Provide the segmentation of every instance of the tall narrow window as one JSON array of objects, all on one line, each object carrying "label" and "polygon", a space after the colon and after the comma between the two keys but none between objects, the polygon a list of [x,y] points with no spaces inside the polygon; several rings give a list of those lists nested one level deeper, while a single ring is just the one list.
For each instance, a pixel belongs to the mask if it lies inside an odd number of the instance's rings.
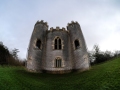
[{"label": "tall narrow window", "polygon": [[80,46],[79,41],[77,40],[74,41],[75,47],[75,49],[78,49]]},{"label": "tall narrow window", "polygon": [[36,42],[36,47],[39,49],[41,49],[41,40],[38,39]]},{"label": "tall narrow window", "polygon": [[62,46],[61,43],[61,39],[58,40],[59,44],[58,42],[59,46],[58,46],[60,50]]},{"label": "tall narrow window", "polygon": [[55,61],[55,67],[58,68],[62,67],[62,62],[61,58],[56,58]]},{"label": "tall narrow window", "polygon": [[57,37],[55,40],[54,49],[57,49],[57,43],[58,45]]},{"label": "tall narrow window", "polygon": [[61,40],[59,37],[57,37],[54,42],[54,49],[59,49],[57,50],[62,49],[62,45]]}]

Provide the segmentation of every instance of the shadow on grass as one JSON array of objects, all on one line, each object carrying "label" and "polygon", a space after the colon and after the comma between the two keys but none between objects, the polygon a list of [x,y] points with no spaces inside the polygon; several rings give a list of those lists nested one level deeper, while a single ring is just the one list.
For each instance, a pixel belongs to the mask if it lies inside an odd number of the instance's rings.
[{"label": "shadow on grass", "polygon": [[62,74],[55,74],[45,73],[41,73],[31,72],[27,71],[24,67],[24,69],[16,69],[15,71],[18,75],[27,76],[25,77],[39,78],[63,78],[74,77],[78,76],[83,73],[86,73],[88,71],[80,72],[74,72]]}]

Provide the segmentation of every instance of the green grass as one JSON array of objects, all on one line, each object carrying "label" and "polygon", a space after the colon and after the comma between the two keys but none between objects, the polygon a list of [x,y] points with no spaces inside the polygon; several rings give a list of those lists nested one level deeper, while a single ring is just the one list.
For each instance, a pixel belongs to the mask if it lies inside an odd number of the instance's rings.
[{"label": "green grass", "polygon": [[120,58],[116,58],[116,59],[109,61],[106,62],[98,65],[92,66],[90,70],[80,73],[75,73],[77,72],[66,74],[60,75],[40,73],[32,73],[28,72],[22,67],[14,67],[0,66],[0,90],[119,90],[120,88]]}]

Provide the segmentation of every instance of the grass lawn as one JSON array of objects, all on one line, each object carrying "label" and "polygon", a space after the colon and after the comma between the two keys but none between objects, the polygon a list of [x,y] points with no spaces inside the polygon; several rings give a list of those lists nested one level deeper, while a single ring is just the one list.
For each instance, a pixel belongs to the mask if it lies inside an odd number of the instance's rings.
[{"label": "grass lawn", "polygon": [[98,65],[92,66],[90,70],[85,72],[79,73],[76,72],[67,74],[60,75],[41,73],[32,73],[28,72],[22,67],[14,67],[0,66],[0,90],[120,90],[120,58],[116,58],[116,59],[109,61],[106,62]]}]

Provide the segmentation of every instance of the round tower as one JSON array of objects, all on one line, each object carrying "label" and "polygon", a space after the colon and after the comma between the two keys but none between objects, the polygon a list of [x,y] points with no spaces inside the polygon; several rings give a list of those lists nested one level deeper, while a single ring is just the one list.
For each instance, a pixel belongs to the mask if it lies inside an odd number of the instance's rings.
[{"label": "round tower", "polygon": [[28,51],[27,64],[27,68],[28,70],[37,71],[41,71],[42,69],[42,62],[44,59],[44,57],[43,57],[45,54],[45,46],[46,42],[45,44],[46,40],[46,31],[48,30],[48,26],[46,22],[43,22],[43,20],[39,21],[37,21],[34,27],[34,28],[31,38],[29,45]]},{"label": "round tower", "polygon": [[84,37],[82,33],[82,31],[78,22],[73,22],[73,21],[70,23],[68,23],[67,29],[70,35],[70,41],[72,45],[71,46],[73,58],[72,56],[73,68],[75,70],[77,70],[82,71],[88,69],[89,69],[89,62],[87,50]]}]

